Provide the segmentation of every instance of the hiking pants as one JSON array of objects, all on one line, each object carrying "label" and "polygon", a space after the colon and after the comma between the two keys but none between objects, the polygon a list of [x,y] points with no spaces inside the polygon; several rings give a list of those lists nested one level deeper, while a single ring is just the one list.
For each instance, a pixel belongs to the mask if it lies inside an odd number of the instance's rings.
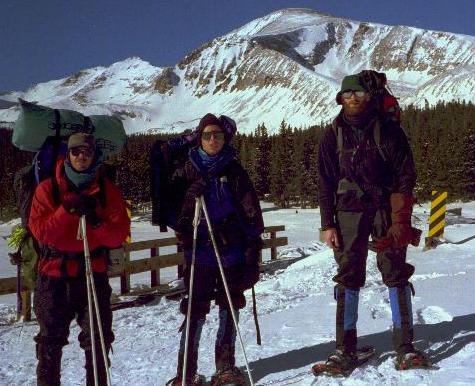
[{"label": "hiking pants", "polygon": [[[359,289],[364,286],[366,277],[366,261],[368,253],[368,244],[370,235],[377,237],[385,236],[390,225],[390,209],[385,207],[380,209],[367,209],[361,212],[337,211],[337,226],[340,248],[334,254],[338,267],[337,273],[333,279],[337,284],[335,288],[335,297],[337,301],[336,324],[336,342],[337,348],[351,352],[356,350],[357,331],[356,326],[358,311]],[[406,247],[402,248],[390,248],[377,254],[376,259],[378,268],[381,273],[383,281],[389,289],[394,328],[393,333],[394,346],[397,351],[409,351],[412,347],[412,311],[410,295],[409,280],[414,271],[414,267],[406,262]]]},{"label": "hiking pants", "polygon": [[[206,316],[209,313],[212,299],[219,306],[219,326],[215,346],[215,358],[216,370],[226,369],[235,365],[235,348],[236,332],[218,267],[203,265],[195,265],[193,295],[191,311],[187,366],[187,378],[191,378],[197,371],[199,341]],[[242,265],[224,267],[225,273],[230,292],[233,305],[237,318],[239,317],[239,310],[245,306],[246,302],[239,280],[242,276]],[[186,331],[183,327],[178,356],[177,375],[182,375],[185,346],[185,337]],[[187,314],[188,298],[184,298],[180,305],[180,311],[185,315]],[[190,268],[186,267],[184,272],[185,284],[189,287],[190,273]]]},{"label": "hiking pants", "polygon": [[[94,385],[92,355],[86,285],[86,280],[83,276],[75,278],[55,278],[39,275],[37,281],[37,286],[34,299],[34,308],[40,329],[39,333],[35,338],[38,363],[37,368],[37,385],[42,386],[60,385],[60,374],[62,347],[68,344],[69,329],[71,321],[75,318],[81,330],[78,337],[80,347],[85,351],[86,385]],[[114,340],[114,335],[112,331],[112,313],[110,305],[111,288],[106,274],[94,274],[94,278],[106,349],[108,353]],[[106,385],[106,372],[104,364],[96,318],[94,318],[95,328],[95,341],[99,380],[100,385]]]}]

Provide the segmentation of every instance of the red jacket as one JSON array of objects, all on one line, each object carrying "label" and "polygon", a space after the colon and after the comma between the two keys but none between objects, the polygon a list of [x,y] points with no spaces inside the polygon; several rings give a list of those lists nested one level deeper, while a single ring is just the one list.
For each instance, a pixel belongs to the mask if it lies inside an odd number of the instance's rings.
[{"label": "red jacket", "polygon": [[[69,184],[64,173],[64,159],[59,159],[56,168],[56,179],[58,183],[60,203],[54,202],[52,178],[45,180],[38,185],[34,194],[29,219],[29,228],[36,239],[39,243],[57,251],[68,253],[83,253],[83,240],[77,240],[79,217],[68,212],[61,203],[66,201],[76,194],[69,189]],[[127,214],[125,202],[118,187],[106,179],[103,184],[105,197],[105,206],[98,205],[96,212],[102,221],[101,225],[94,229],[87,223],[86,230],[89,247],[91,253],[101,247],[109,249],[120,247],[127,237],[130,230],[130,220]],[[55,277],[69,276],[73,277],[78,275],[80,266],[84,263],[79,258],[49,257],[40,256],[38,268],[38,274]],[[92,272],[103,273],[107,271],[107,256],[103,254],[98,257],[92,258]],[[99,193],[100,188],[98,178],[81,194],[94,195]]]}]

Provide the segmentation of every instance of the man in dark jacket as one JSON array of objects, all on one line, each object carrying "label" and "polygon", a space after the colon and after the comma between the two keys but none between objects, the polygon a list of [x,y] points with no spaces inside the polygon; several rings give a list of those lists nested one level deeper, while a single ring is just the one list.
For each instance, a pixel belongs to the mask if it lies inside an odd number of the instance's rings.
[{"label": "man in dark jacket", "polygon": [[321,143],[318,156],[320,213],[323,241],[333,249],[339,271],[333,279],[336,283],[335,296],[337,301],[336,324],[336,351],[327,359],[327,365],[337,369],[346,370],[356,365],[357,335],[356,328],[359,292],[365,283],[369,236],[372,235],[374,248],[377,252],[377,266],[388,289],[393,321],[393,343],[397,353],[396,368],[401,369],[425,365],[427,361],[422,354],[413,347],[413,320],[411,302],[411,285],[409,280],[415,268],[406,262],[406,247],[417,238],[417,232],[411,225],[411,217],[414,200],[413,192],[416,176],[412,153],[405,134],[399,123],[382,114],[360,74],[344,77],[337,101],[343,108],[334,121],[331,128],[327,129]]},{"label": "man in dark jacket", "polygon": [[[181,180],[187,190],[184,204],[178,220],[177,235],[183,244],[186,266],[184,274],[187,287],[189,286],[193,238],[193,220],[195,208],[195,199],[200,196],[204,197],[215,234],[236,315],[246,302],[243,292],[253,286],[259,278],[259,258],[262,245],[261,234],[264,228],[261,210],[257,195],[247,173],[236,159],[234,150],[229,144],[234,133],[233,128],[212,114],[206,114],[201,120],[198,127],[198,147],[192,148],[189,154],[189,159],[183,168],[177,171],[175,178]],[[219,385],[231,382],[237,385],[245,384],[244,376],[235,365],[235,349],[236,331],[205,220],[203,215],[198,230],[194,277],[194,284],[191,311],[187,364],[186,385],[198,385],[202,380],[197,374],[198,345],[202,328],[206,317],[210,310],[210,302],[214,299],[219,308],[219,326],[215,347],[216,373],[212,380],[212,385]],[[180,345],[176,377],[168,382],[172,385],[181,385],[185,345],[185,331],[183,330]],[[184,298],[180,306],[180,311],[186,315],[188,298]]]},{"label": "man in dark jacket", "polygon": [[[107,272],[108,264],[108,249],[120,247],[128,234],[130,223],[126,210],[126,204],[117,186],[101,175],[101,161],[95,145],[95,137],[79,132],[69,137],[67,157],[58,159],[55,176],[45,180],[39,184],[33,197],[29,220],[29,226],[41,249],[38,267],[38,277],[34,300],[34,308],[40,329],[35,339],[38,362],[37,369],[37,384],[43,386],[60,385],[60,373],[62,349],[68,342],[70,322],[75,318],[81,330],[79,337],[80,347],[85,350],[86,362],[86,382],[88,386],[94,385],[92,355],[86,285],[83,244],[77,237],[80,216],[85,215],[87,223],[86,229],[91,255],[91,262],[107,353],[110,349],[115,336],[112,331],[112,313],[110,307],[111,288],[109,284]],[[106,371],[96,325],[96,355],[100,385],[106,385]]]}]

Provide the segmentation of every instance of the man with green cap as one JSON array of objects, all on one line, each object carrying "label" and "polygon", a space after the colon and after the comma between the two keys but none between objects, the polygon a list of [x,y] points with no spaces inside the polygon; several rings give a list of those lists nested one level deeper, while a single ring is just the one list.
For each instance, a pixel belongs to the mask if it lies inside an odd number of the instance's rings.
[{"label": "man with green cap", "polygon": [[412,208],[415,201],[413,191],[417,179],[412,153],[405,134],[398,121],[382,110],[377,94],[368,79],[385,79],[385,75],[372,71],[364,71],[358,74],[345,76],[335,101],[343,107],[331,126],[327,129],[321,142],[318,156],[319,192],[322,238],[325,243],[333,249],[338,269],[333,279],[336,283],[334,293],[337,302],[336,319],[336,349],[324,364],[316,364],[313,369],[316,375],[323,367],[333,374],[348,374],[357,364],[357,323],[359,291],[365,285],[366,263],[370,235],[372,248],[376,252],[377,266],[388,289],[393,321],[393,342],[396,353],[396,369],[403,369],[428,366],[428,362],[424,355],[413,347],[413,321],[411,301],[412,286],[409,280],[415,268],[406,262],[406,251],[409,244],[417,244],[419,234],[411,225]]}]

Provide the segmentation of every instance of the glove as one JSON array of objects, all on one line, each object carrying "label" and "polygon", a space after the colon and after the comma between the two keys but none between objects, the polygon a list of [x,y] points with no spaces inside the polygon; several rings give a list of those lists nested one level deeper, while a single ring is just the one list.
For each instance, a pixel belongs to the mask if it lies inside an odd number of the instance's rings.
[{"label": "glove", "polygon": [[402,194],[403,193],[394,193],[390,195],[391,211],[391,225],[388,230],[387,236],[375,240],[373,244],[374,248],[379,252],[384,250],[390,247],[401,248],[405,247],[411,244],[415,246],[419,245],[420,237],[420,231],[411,226],[411,218],[413,205],[415,201],[414,197]]},{"label": "glove", "polygon": [[259,237],[259,239],[253,239],[248,242],[244,253],[245,257],[246,264],[243,270],[238,286],[239,290],[244,291],[253,287],[258,281],[260,276],[259,261],[260,256],[260,252],[262,248],[262,241]]},{"label": "glove", "polygon": [[99,227],[102,223],[102,221],[95,211],[98,205],[98,201],[95,197],[82,194],[74,197],[64,202],[63,201],[63,206],[69,213],[78,215],[80,217],[85,215],[86,219],[86,222],[94,228]]},{"label": "glove", "polygon": [[63,206],[69,213],[78,215],[79,216],[85,215],[91,212],[95,211],[96,207],[97,207],[98,203],[97,199],[91,196],[81,194],[73,197],[67,201],[63,202]]},{"label": "glove", "polygon": [[188,195],[194,198],[198,198],[198,197],[202,196],[207,189],[207,187],[206,183],[203,178],[199,178],[191,184],[187,191],[187,195]]}]

